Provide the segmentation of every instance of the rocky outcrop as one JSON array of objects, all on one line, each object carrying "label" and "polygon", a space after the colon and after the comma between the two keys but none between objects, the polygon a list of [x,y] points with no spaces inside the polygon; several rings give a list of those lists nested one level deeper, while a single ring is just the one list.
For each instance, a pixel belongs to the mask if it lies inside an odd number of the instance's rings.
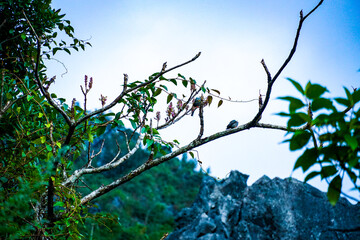
[{"label": "rocky outcrop", "polygon": [[264,176],[252,185],[247,187],[248,176],[236,171],[232,171],[229,177],[219,182],[209,177],[205,178],[195,201],[191,207],[183,209],[179,214],[176,220],[177,226],[174,232],[169,235],[165,240],[209,240],[240,239],[258,240],[267,239],[360,239],[360,204],[352,205],[342,197],[334,207],[329,204],[326,194],[307,184],[291,178],[285,179],[276,178],[272,179]]}]

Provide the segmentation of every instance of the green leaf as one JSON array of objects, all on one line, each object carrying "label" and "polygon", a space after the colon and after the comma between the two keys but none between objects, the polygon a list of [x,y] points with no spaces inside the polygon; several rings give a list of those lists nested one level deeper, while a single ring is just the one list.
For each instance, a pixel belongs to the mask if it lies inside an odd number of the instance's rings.
[{"label": "green leaf", "polygon": [[186,88],[188,84],[188,81],[187,80],[183,80],[182,83],[184,86]]},{"label": "green leaf", "polygon": [[102,127],[98,127],[97,131],[96,129],[96,134],[97,136],[101,136],[105,131],[106,130],[106,126],[100,126]]},{"label": "green leaf", "polygon": [[33,99],[33,96],[29,95],[27,95],[27,101],[29,101]]},{"label": "green leaf", "polygon": [[54,207],[63,207],[66,205],[62,202],[56,202],[54,205]]},{"label": "green leaf", "polygon": [[153,139],[146,139],[146,144],[148,147],[152,145],[153,145],[154,141]]},{"label": "green leaf", "polygon": [[155,97],[161,94],[162,90],[161,88],[157,88],[154,94],[154,98]]},{"label": "green leaf", "polygon": [[164,85],[160,85],[160,87],[161,87],[167,91],[168,91],[168,88]]},{"label": "green leaf", "polygon": [[315,177],[321,174],[319,173],[321,172],[315,171],[310,173],[305,177],[304,181],[305,183]]},{"label": "green leaf", "polygon": [[159,134],[158,130],[156,128],[152,128],[153,134]]},{"label": "green leaf", "polygon": [[301,112],[299,113],[295,113],[290,115],[290,118],[287,125],[290,129],[290,127],[295,127],[300,126],[308,122],[311,122],[311,117],[306,114]]},{"label": "green leaf", "polygon": [[207,101],[209,105],[210,106],[212,102],[213,98],[210,94],[209,96],[208,94]]},{"label": "green leaf", "polygon": [[308,131],[297,131],[292,137],[290,140],[290,150],[293,151],[297,150],[302,148],[309,142],[311,135]]},{"label": "green leaf", "polygon": [[340,196],[340,194],[342,186],[342,180],[338,174],[337,176],[333,178],[329,185],[327,195],[329,201],[332,206],[334,206],[337,202]]},{"label": "green leaf", "polygon": [[310,148],[312,149],[306,149],[305,151],[297,160],[294,167],[294,170],[300,167],[302,168],[303,172],[305,172],[312,166],[317,162],[317,158],[318,156],[317,152],[315,148]]},{"label": "green leaf", "polygon": [[38,117],[38,118],[42,118],[43,114],[44,113],[39,112]]},{"label": "green leaf", "polygon": [[215,92],[219,95],[220,95],[220,91],[216,89],[210,89]]},{"label": "green leaf", "polygon": [[324,179],[331,176],[335,175],[337,172],[336,168],[332,165],[328,166],[322,167],[321,172],[321,178]]},{"label": "green leaf", "polygon": [[352,95],[353,97],[354,104],[355,104],[360,101],[360,88],[359,90],[355,90]]},{"label": "green leaf", "polygon": [[169,81],[173,83],[175,85],[177,85],[177,81],[174,79],[169,79]]},{"label": "green leaf", "polygon": [[347,143],[353,151],[356,150],[357,146],[358,148],[358,143],[356,138],[351,136],[348,134],[347,133],[344,137]]},{"label": "green leaf", "polygon": [[62,49],[69,54],[70,56],[71,54],[71,53],[69,49],[67,48]]},{"label": "green leaf", "polygon": [[306,87],[305,92],[306,97],[310,99],[314,99],[318,98],[323,94],[328,91],[326,88],[318,84],[312,84],[309,82]]},{"label": "green leaf", "polygon": [[281,113],[276,113],[276,115],[286,117],[291,116],[291,114],[283,112],[279,112]]},{"label": "green leaf", "polygon": [[345,87],[344,86],[345,93],[346,91],[347,98],[349,101],[352,107],[354,104],[354,103],[352,95],[349,90]]},{"label": "green leaf", "polygon": [[170,103],[173,98],[173,94],[169,94],[167,98],[167,104]]},{"label": "green leaf", "polygon": [[219,107],[223,104],[223,100],[220,100],[218,103],[218,107]]},{"label": "green leaf", "polygon": [[344,98],[335,98],[334,100],[340,104],[347,107],[351,106],[349,100]]},{"label": "green leaf", "polygon": [[24,41],[26,38],[26,34],[22,33],[21,36],[21,37]]},{"label": "green leaf", "polygon": [[333,110],[335,109],[333,105],[331,100],[324,98],[318,98],[312,101],[311,107],[313,111],[317,111],[317,110],[325,108],[326,109]]},{"label": "green leaf", "polygon": [[193,152],[189,152],[190,156],[191,154],[192,159],[196,158],[194,157],[194,153]]},{"label": "green leaf", "polygon": [[89,132],[88,137],[89,142],[91,142],[92,143],[94,139],[94,136],[90,133]]},{"label": "green leaf", "polygon": [[116,113],[116,114],[114,118],[114,120],[118,120],[120,117],[122,113],[123,112],[120,112]]},{"label": "green leaf", "polygon": [[34,141],[31,141],[35,144],[41,144],[42,143],[42,139],[41,138],[37,138],[39,139],[35,139]]},{"label": "green leaf", "polygon": [[122,120],[114,120],[114,122],[115,122],[117,126],[121,126],[124,127],[124,122],[123,124]]},{"label": "green leaf", "polygon": [[290,102],[289,107],[289,111],[291,112],[295,112],[296,110],[301,108],[305,106],[305,104],[299,99],[289,96],[284,96],[286,97],[280,97],[277,99],[286,100]]},{"label": "green leaf", "polygon": [[300,84],[294,80],[290,78],[286,78],[287,80],[291,82],[298,91],[303,95],[305,94],[304,90]]},{"label": "green leaf", "polygon": [[130,118],[130,122],[134,130],[135,128],[136,130],[137,126],[136,123],[132,120]]},{"label": "green leaf", "polygon": [[58,50],[61,50],[61,48],[57,47],[53,48],[52,51],[53,55],[55,55]]},{"label": "green leaf", "polygon": [[351,169],[355,167],[355,166],[359,164],[359,159],[356,157],[351,158],[348,162],[349,168],[350,169]]},{"label": "green leaf", "polygon": [[182,75],[179,73],[178,72],[178,77],[182,78],[182,79],[186,80],[186,78]]},{"label": "green leaf", "polygon": [[50,145],[46,144],[46,148],[48,151],[52,151],[52,147]]},{"label": "green leaf", "polygon": [[145,126],[141,129],[141,133],[143,133],[148,132],[149,128],[149,126],[147,125]]},{"label": "green leaf", "polygon": [[191,84],[196,84],[196,80],[190,77],[190,80]]}]

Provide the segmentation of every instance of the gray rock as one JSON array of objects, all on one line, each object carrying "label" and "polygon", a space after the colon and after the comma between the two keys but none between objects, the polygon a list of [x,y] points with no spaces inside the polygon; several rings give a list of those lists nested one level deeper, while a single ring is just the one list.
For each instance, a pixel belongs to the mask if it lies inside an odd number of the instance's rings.
[{"label": "gray rock", "polygon": [[311,186],[291,178],[285,179],[262,177],[251,186],[246,185],[248,176],[236,171],[232,171],[229,177],[219,182],[210,177],[205,178],[200,188],[198,196],[191,207],[183,209],[176,218],[177,227],[167,238],[167,240],[185,240],[196,239],[205,240],[246,239],[251,240],[276,239],[360,239],[360,204],[352,205],[342,197],[334,207],[329,204],[326,194]]}]

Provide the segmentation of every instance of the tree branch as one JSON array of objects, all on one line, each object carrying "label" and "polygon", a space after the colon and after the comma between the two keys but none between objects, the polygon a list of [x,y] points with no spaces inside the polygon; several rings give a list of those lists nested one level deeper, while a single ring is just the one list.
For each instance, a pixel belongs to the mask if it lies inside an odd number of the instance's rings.
[{"label": "tree branch", "polygon": [[266,124],[262,124],[258,123],[259,120],[269,101],[273,84],[290,61],[295,53],[299,38],[302,25],[305,19],[318,7],[322,4],[323,0],[308,14],[304,18],[301,10],[300,15],[300,19],[293,46],[288,56],[282,65],[273,78],[272,79],[270,73],[266,66],[264,61],[262,61],[263,66],[267,74],[268,78],[268,83],[266,95],[263,105],[260,107],[258,112],[253,119],[249,122],[232,129],[230,129],[220,132],[214,134],[204,138],[198,138],[193,141],[187,145],[180,148],[170,153],[146,163],[140,166],[128,174],[105,186],[102,186],[92,192],[81,199],[81,204],[85,204],[94,199],[106,193],[132,179],[145,171],[162,163],[180,155],[189,151],[190,150],[215,140],[225,136],[240,132],[254,127],[258,127],[278,129],[288,131],[288,129],[284,127]]},{"label": "tree branch", "polygon": [[[199,52],[195,57],[188,61],[173,67],[167,70],[162,69],[162,71],[151,80],[138,85],[138,86],[128,89],[125,86],[121,94],[112,101],[109,105],[105,106],[102,108],[92,112],[87,115],[80,118],[76,123],[76,125],[79,125],[80,123],[93,116],[106,111],[110,109],[116,105],[126,94],[135,90],[142,87],[150,84],[159,78],[166,73],[181,67],[190,63],[194,61],[200,56],[201,52]],[[127,80],[127,75],[126,78]]]},{"label": "tree branch", "polygon": [[93,116],[104,112],[112,108],[127,94],[137,89],[150,84],[157,80],[159,78],[166,73],[181,67],[190,63],[194,61],[200,56],[201,52],[200,51],[197,55],[190,60],[166,70],[165,71],[166,65],[166,63],[164,63],[161,71],[151,80],[138,85],[132,88],[128,89],[126,84],[128,80],[128,76],[124,73],[124,84],[123,91],[109,104],[99,109],[85,115],[77,120],[77,121],[70,125],[69,131],[65,141],[65,145],[69,143],[71,138],[74,133],[76,127],[80,124]]},{"label": "tree branch", "polygon": [[115,168],[128,159],[140,148],[140,143],[142,142],[143,136],[140,134],[134,147],[126,154],[122,157],[118,159],[117,158],[119,154],[116,155],[115,158],[108,163],[96,168],[90,168],[86,167],[79,170],[76,170],[66,181],[62,183],[63,186],[67,186],[72,183],[73,183],[84,174],[98,173],[106,171]]},{"label": "tree branch", "polygon": [[200,124],[200,129],[199,134],[197,138],[197,139],[201,139],[202,135],[203,137],[204,129],[204,122],[203,109],[204,105],[203,107],[204,104],[202,100],[200,101],[202,101],[199,108],[199,112]]}]

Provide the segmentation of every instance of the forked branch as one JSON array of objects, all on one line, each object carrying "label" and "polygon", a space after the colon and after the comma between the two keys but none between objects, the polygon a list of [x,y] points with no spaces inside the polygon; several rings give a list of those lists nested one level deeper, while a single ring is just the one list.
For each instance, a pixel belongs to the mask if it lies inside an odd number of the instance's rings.
[{"label": "forked branch", "polygon": [[[307,17],[311,15],[323,2],[323,0],[321,0],[315,8],[313,8],[304,18],[302,11],[300,13],[300,18],[293,45],[289,54],[282,65],[272,78],[264,60],[261,61],[267,75],[267,89],[264,101],[260,107],[257,113],[251,121],[240,126],[213,134],[207,137],[202,138],[202,131],[197,138],[188,144],[170,153],[143,164],[128,174],[105,186],[102,186],[81,199],[81,204],[85,204],[94,199],[125,183],[149,169],[189,151],[195,148],[220,138],[252,128],[256,127],[277,129],[286,131],[289,130],[285,127],[267,124],[260,124],[259,121],[263,112],[266,108],[270,98],[272,87],[275,82],[292,58],[296,50],[303,23]],[[198,54],[195,58],[188,62],[190,62],[198,57]],[[203,121],[202,116],[200,116],[202,122]]]}]

